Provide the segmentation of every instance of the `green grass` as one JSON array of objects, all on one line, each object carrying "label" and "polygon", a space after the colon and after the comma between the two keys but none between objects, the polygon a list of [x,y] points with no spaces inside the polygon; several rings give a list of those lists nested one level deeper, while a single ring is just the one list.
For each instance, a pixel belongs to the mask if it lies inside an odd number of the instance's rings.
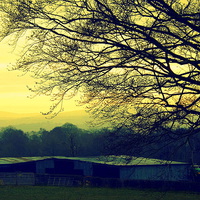
[{"label": "green grass", "polygon": [[120,189],[98,188],[87,188],[55,187],[51,187],[43,186],[45,187],[37,186],[0,186],[0,200],[159,200],[157,199],[164,200],[200,200],[200,193],[190,192],[161,192],[154,190],[149,190],[127,189]]}]

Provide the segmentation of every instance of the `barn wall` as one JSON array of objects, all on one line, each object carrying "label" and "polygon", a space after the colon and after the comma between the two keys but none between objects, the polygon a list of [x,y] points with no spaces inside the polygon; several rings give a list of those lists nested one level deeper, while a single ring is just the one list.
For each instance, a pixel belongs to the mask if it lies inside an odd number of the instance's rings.
[{"label": "barn wall", "polygon": [[92,176],[93,174],[93,164],[89,162],[84,162],[76,160],[74,162],[74,169],[78,170],[82,170],[84,176]]},{"label": "barn wall", "polygon": [[65,159],[53,159],[54,163],[54,168],[50,168],[48,169],[47,167],[46,172],[46,173],[53,174],[58,174],[75,175],[83,175],[83,170],[81,169],[76,169],[75,166],[75,160]]},{"label": "barn wall", "polygon": [[119,167],[115,165],[111,165],[101,164],[93,163],[93,175],[94,177],[109,178],[120,178],[120,169]]},{"label": "barn wall", "polygon": [[36,166],[35,162],[27,162],[25,163],[20,163],[10,164],[6,164],[0,165],[0,172],[31,172],[35,173],[36,171]]},{"label": "barn wall", "polygon": [[54,160],[50,159],[46,159],[48,160],[42,160],[36,161],[36,173],[42,174],[47,173],[47,169],[54,169],[55,164],[54,166]]},{"label": "barn wall", "polygon": [[149,165],[143,166],[137,165],[139,166],[121,167],[120,170],[120,178],[124,180],[149,180],[168,181],[188,181],[190,178],[190,166],[188,165],[174,165],[170,164],[172,165]]}]

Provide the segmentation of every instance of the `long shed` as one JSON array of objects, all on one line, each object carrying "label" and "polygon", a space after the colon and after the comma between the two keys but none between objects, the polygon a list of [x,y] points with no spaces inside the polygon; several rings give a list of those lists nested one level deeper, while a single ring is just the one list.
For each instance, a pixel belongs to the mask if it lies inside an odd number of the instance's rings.
[{"label": "long shed", "polygon": [[106,156],[85,158],[81,157],[63,157],[57,156],[51,157],[45,156],[47,157],[31,157],[9,158],[0,158],[0,173],[4,172],[28,172],[36,174],[54,174],[75,175],[104,178],[114,178],[124,180],[137,180],[160,181],[191,181],[192,166],[187,163],[168,161],[161,160],[155,159],[139,158],[123,156]]},{"label": "long shed", "polygon": [[75,167],[79,166],[90,167],[86,170],[90,171],[90,175],[97,177],[119,178],[122,180],[142,180],[165,181],[191,181],[192,177],[192,168],[191,164],[186,163],[182,162],[169,161],[156,159],[141,158],[122,156],[106,156],[108,157],[101,156],[103,157],[83,158],[71,158],[75,160]]}]

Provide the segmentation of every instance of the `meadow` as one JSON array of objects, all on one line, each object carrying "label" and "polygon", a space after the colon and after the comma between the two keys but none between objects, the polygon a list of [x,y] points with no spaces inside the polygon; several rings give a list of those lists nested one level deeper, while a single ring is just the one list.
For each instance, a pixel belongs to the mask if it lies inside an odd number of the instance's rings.
[{"label": "meadow", "polygon": [[59,187],[37,186],[0,186],[0,200],[172,200],[176,199],[177,200],[200,200],[200,193],[193,192],[175,191],[160,191],[145,189],[147,190],[122,188],[118,189],[104,188],[86,188],[82,187],[78,188],[74,187]]}]

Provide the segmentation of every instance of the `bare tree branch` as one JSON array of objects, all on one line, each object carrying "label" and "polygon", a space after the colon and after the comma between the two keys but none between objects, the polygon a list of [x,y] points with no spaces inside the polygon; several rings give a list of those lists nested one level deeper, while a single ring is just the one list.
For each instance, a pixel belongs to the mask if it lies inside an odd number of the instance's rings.
[{"label": "bare tree branch", "polygon": [[109,122],[118,127],[125,126],[149,134],[160,127],[167,128],[173,128],[182,125],[195,130],[199,128],[200,100],[200,13],[198,0],[189,0],[185,3],[180,0],[98,0],[33,0],[0,0],[0,9],[4,16],[5,25],[2,37],[12,37],[15,44],[19,38],[27,36],[28,44],[21,58],[16,64],[15,69],[25,72],[31,72],[38,81],[35,88],[30,89],[38,95],[43,94],[51,96],[54,103],[49,113],[59,112],[65,98],[70,98],[79,92],[83,94],[81,102],[88,105],[88,110],[95,115],[103,122]]}]

